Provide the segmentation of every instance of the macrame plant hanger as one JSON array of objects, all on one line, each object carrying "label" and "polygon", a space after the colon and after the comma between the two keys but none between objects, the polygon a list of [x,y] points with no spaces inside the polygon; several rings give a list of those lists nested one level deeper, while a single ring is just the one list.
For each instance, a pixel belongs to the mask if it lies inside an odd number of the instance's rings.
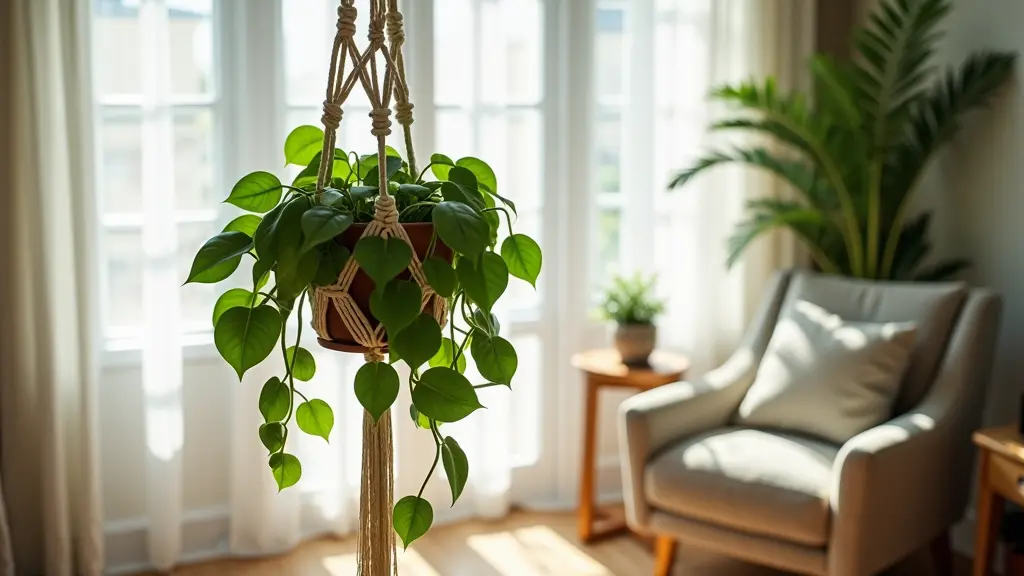
[{"label": "macrame plant hanger", "polygon": [[[325,130],[317,187],[317,198],[331,182],[337,131],[343,116],[342,106],[358,82],[371,102],[371,131],[377,141],[379,195],[376,200],[374,217],[361,235],[399,239],[412,246],[410,239],[400,224],[396,205],[388,190],[385,138],[391,133],[390,106],[393,98],[396,119],[402,126],[410,174],[417,174],[410,129],[413,117],[402,53],[404,39],[403,18],[398,8],[398,0],[370,0],[368,45],[362,52],[355,42],[357,11],[352,0],[340,0],[336,35],[333,46],[322,122]],[[397,573],[396,542],[392,522],[393,492],[393,445],[391,416],[389,410],[376,422],[364,411],[360,506],[358,536],[359,576],[384,576]],[[356,342],[362,347],[366,362],[383,361],[387,344],[384,326],[370,323],[348,291],[359,269],[355,258],[349,258],[334,284],[315,288],[312,295],[313,325],[322,343],[328,344],[327,307],[334,307]],[[413,249],[409,272],[422,291],[421,311],[429,306],[431,314],[443,328],[447,314],[446,300],[435,295],[426,280],[420,260]],[[378,53],[384,62],[383,81],[378,76]]]}]

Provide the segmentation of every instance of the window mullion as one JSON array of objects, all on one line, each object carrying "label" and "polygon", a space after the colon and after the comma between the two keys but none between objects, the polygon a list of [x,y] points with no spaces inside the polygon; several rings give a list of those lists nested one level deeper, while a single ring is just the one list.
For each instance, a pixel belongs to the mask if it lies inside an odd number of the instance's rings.
[{"label": "window mullion", "polygon": [[413,142],[417,157],[418,169],[422,171],[429,162],[430,155],[435,152],[445,152],[437,150],[435,93],[434,40],[434,15],[436,0],[404,0],[403,9],[407,42],[403,51],[406,64],[411,100],[414,105],[414,115],[415,121],[412,127]]},{"label": "window mullion", "polygon": [[630,4],[627,22],[627,58],[626,105],[623,111],[622,147],[623,153],[623,174],[628,176],[628,183],[621,192],[629,198],[624,207],[622,245],[623,263],[625,268],[648,269],[653,265],[654,222],[654,195],[656,187],[656,177],[654,173],[654,62],[655,55],[654,34],[654,3],[647,0],[635,0]]}]

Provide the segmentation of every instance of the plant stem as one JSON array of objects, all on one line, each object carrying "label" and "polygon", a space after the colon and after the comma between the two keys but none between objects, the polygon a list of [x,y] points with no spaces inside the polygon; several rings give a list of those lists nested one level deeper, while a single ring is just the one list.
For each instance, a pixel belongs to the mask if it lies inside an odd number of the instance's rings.
[{"label": "plant stem", "polygon": [[497,383],[488,383],[484,384],[481,384],[472,386],[476,389],[491,387],[496,386],[505,386],[505,384]]},{"label": "plant stem", "polygon": [[288,361],[285,345],[286,331],[286,322],[282,324],[282,332],[281,343],[282,353],[285,360],[287,373],[286,373],[289,383],[289,387],[291,392],[289,406],[289,411],[284,422],[286,425],[290,420],[294,411],[294,395],[296,392],[293,373],[293,367],[298,355],[297,351],[301,340],[302,326],[302,308],[306,294],[304,290],[300,296],[298,304],[297,331],[295,348],[297,352],[293,354],[290,364]]},{"label": "plant stem", "polygon": [[[427,484],[429,480],[432,476],[440,459],[441,453],[441,443],[437,441],[437,437],[435,435],[435,457],[430,469],[425,478],[417,495],[417,498],[421,498]],[[432,423],[432,431],[434,425]],[[437,434],[436,430],[434,434]]]}]

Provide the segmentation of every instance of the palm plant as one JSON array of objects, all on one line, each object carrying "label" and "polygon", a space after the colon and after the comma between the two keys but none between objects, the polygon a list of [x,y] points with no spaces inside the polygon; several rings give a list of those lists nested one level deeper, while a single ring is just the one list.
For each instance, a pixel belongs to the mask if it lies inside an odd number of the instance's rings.
[{"label": "palm plant", "polygon": [[711,152],[673,178],[669,187],[681,187],[703,171],[722,164],[741,163],[764,169],[788,183],[797,193],[794,200],[765,198],[748,202],[748,216],[728,239],[730,267],[754,239],[774,229],[789,229],[809,250],[817,266],[824,272],[858,277],[930,281],[951,277],[970,264],[961,258],[922,267],[929,250],[927,213],[908,220],[910,204],[931,157],[958,132],[962,118],[971,110],[987,105],[1013,72],[1016,53],[984,52],[972,55],[957,69],[943,70],[938,77],[931,57],[942,34],[937,27],[951,9],[950,0],[886,0],[869,17],[867,25],[858,31],[855,42],[856,56],[852,62],[838,62],[820,54],[812,58],[809,66],[814,88],[812,98],[798,92],[781,93],[772,78],[759,83],[753,81],[714,89],[710,97],[738,108],[740,115],[712,124],[711,130],[744,130],[767,135],[777,146],[753,145]]}]

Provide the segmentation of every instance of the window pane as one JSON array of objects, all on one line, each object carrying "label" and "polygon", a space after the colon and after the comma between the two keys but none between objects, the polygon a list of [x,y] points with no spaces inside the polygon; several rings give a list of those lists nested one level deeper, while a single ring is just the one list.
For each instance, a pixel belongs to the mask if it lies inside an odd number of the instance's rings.
[{"label": "window pane", "polygon": [[140,325],[143,314],[142,304],[143,290],[143,252],[142,236],[139,230],[107,230],[104,237],[104,251],[106,255],[105,293],[104,312],[107,337],[127,336],[133,327]]},{"label": "window pane", "polygon": [[480,65],[482,102],[489,104],[537,104],[541,97],[541,80],[544,68],[541,56],[542,44],[542,4],[535,0],[506,0],[481,3],[481,33],[486,42],[481,42],[479,53],[482,60]]},{"label": "window pane", "polygon": [[541,175],[544,151],[542,139],[541,112],[533,110],[525,110],[487,116],[481,119],[478,136],[479,148],[475,154],[486,161],[495,172],[499,188],[498,193],[513,200],[521,211],[540,207],[542,203],[541,188]]},{"label": "window pane", "polygon": [[[224,292],[231,279],[222,284],[190,284],[180,291],[181,299],[182,331],[189,332],[212,330],[211,319],[212,309],[218,295]],[[177,263],[177,276],[183,279],[187,277],[196,252],[206,241],[221,230],[215,222],[186,223],[179,226],[179,243]],[[250,289],[249,282],[242,282],[251,276],[237,271],[232,278],[241,286]],[[243,256],[243,263],[238,270],[249,270],[251,258]]]},{"label": "window pane", "polygon": [[[284,50],[285,95],[289,105],[319,105],[325,99],[332,45],[336,32],[338,1],[334,0],[282,0],[282,18]],[[355,5],[358,11],[356,39],[360,49],[364,48],[368,28],[369,0],[356,0]],[[369,108],[369,101],[361,85],[357,83],[349,96],[348,103]],[[379,70],[383,72],[383,61],[378,59]],[[350,59],[345,68],[347,72],[351,70]]]},{"label": "window pane", "polygon": [[212,0],[167,0],[168,14],[168,29],[171,82],[171,92],[177,94],[206,94],[214,92],[214,64],[213,51]]},{"label": "window pane", "polygon": [[617,192],[621,190],[622,137],[621,114],[615,109],[605,109],[599,115],[596,131],[596,167],[597,189],[601,192]]},{"label": "window pane", "polygon": [[105,213],[136,213],[142,211],[141,180],[141,121],[137,112],[105,111],[99,127],[101,144],[100,185],[100,196]]},{"label": "window pane", "polygon": [[473,89],[475,82],[475,74],[473,59],[477,28],[474,24],[475,11],[472,0],[435,0],[434,35],[435,103],[440,106],[469,106],[473,101]]},{"label": "window pane", "polygon": [[534,463],[539,459],[541,447],[540,442],[543,424],[541,399],[542,379],[542,354],[541,339],[534,335],[521,335],[510,339],[517,352],[519,363],[514,379],[515,393],[511,395],[512,401],[512,413],[516,419],[516,433],[512,435],[512,453],[514,461],[527,465]]},{"label": "window pane", "polygon": [[595,72],[597,80],[598,95],[605,97],[619,97],[623,95],[624,77],[624,63],[625,48],[624,35],[625,13],[622,8],[604,6],[597,8],[596,54],[596,63]]},{"label": "window pane", "polygon": [[468,113],[460,111],[438,111],[437,116],[437,152],[455,159],[472,154],[474,147],[472,131]]},{"label": "window pane", "polygon": [[117,94],[136,94],[142,92],[141,77],[141,42],[137,0],[95,0],[93,25],[95,86],[97,93],[102,95]]},{"label": "window pane", "polygon": [[227,195],[227,191],[214,190],[215,173],[214,166],[214,124],[212,112],[208,110],[185,110],[174,113],[174,156],[176,205],[180,209],[212,209]]}]

